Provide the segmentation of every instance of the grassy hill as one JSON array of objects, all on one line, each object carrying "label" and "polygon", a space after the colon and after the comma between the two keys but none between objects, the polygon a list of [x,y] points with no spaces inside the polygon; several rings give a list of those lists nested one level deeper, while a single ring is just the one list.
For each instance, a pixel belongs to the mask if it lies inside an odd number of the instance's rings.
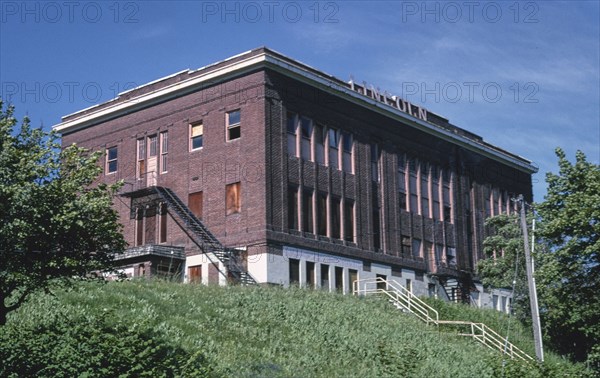
[{"label": "grassy hill", "polygon": [[[0,329],[0,376],[173,376],[284,377],[526,377],[584,376],[582,367],[567,363],[552,355],[543,366],[503,360],[502,355],[467,339],[425,325],[412,316],[403,314],[381,299],[374,297],[361,298],[300,289],[226,287],[181,284],[157,281],[133,281],[102,284],[83,283],[68,291],[58,291],[56,296],[38,294],[9,318],[8,324]],[[442,318],[473,316],[473,321],[480,317],[501,332],[505,332],[506,317],[496,312],[482,311],[435,302]],[[525,331],[513,324],[511,334],[522,337],[514,343],[533,354],[532,345],[525,342]]]}]

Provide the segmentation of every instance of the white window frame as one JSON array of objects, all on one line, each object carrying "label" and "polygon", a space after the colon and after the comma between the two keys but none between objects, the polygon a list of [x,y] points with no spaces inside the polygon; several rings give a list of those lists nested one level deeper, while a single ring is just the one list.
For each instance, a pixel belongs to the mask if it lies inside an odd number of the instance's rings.
[{"label": "white window frame", "polygon": [[[241,139],[241,110],[239,109],[235,109],[237,110],[233,110],[226,112],[226,141],[228,142],[236,140]],[[231,114],[235,113],[239,113],[239,118],[240,118],[239,122],[232,124],[229,123],[230,121]],[[232,130],[237,128],[239,128],[239,137],[235,138],[230,138],[231,129]]]}]

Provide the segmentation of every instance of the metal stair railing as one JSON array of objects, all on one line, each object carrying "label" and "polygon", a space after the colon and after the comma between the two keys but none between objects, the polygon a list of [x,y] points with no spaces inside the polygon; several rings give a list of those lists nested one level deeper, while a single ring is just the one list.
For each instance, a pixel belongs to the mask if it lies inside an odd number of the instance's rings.
[{"label": "metal stair railing", "polygon": [[353,295],[382,294],[387,296],[391,302],[399,308],[408,312],[416,316],[427,324],[456,326],[457,327],[462,327],[463,332],[459,331],[458,335],[470,337],[491,349],[499,351],[507,355],[512,358],[516,358],[528,362],[535,359],[517,347],[485,324],[466,321],[439,320],[439,316],[437,311],[394,280],[389,281],[380,277],[367,279],[357,280],[353,282]]},{"label": "metal stair railing", "polygon": [[167,204],[167,210],[173,217],[176,222],[186,233],[195,244],[205,253],[212,253],[221,262],[225,265],[229,273],[240,283],[248,285],[257,284],[254,279],[242,266],[238,261],[239,250],[225,247],[218,240],[191,211],[171,189],[165,187],[153,186],[154,190]]},{"label": "metal stair railing", "polygon": [[466,321],[458,321],[440,320],[437,324],[456,326],[466,328],[466,333],[465,331],[457,333],[460,336],[464,336],[473,338],[482,344],[493,350],[497,350],[508,355],[512,358],[518,358],[524,361],[534,361],[534,358],[527,354],[527,353],[520,349],[483,323],[479,323]]},{"label": "metal stair railing", "polygon": [[[354,281],[353,286],[353,293],[357,295],[363,295],[375,293],[379,293],[387,296],[392,303],[413,314],[423,321],[428,324],[436,324],[439,319],[438,312],[411,292],[395,281],[389,281],[377,276],[377,278],[358,280]],[[385,284],[385,288],[381,287]]]}]

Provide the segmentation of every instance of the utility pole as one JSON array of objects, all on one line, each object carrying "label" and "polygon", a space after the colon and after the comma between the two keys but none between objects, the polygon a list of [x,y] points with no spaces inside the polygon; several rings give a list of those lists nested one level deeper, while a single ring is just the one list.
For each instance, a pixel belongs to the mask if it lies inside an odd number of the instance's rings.
[{"label": "utility pole", "polygon": [[543,347],[541,333],[541,327],[539,313],[535,280],[533,276],[533,263],[530,251],[529,241],[526,218],[525,203],[523,195],[520,195],[518,199],[521,205],[520,212],[520,218],[523,235],[524,247],[526,262],[526,271],[527,275],[530,300],[530,305],[532,317],[532,321],[536,354],[538,361],[544,362]]}]

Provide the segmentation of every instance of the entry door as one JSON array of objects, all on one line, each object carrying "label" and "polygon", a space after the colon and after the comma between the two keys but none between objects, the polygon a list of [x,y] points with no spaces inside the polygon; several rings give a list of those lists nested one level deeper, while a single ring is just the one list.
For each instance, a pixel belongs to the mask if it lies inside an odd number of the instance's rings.
[{"label": "entry door", "polygon": [[188,272],[189,282],[192,283],[201,283],[202,281],[202,274],[201,265],[195,265],[197,266],[192,266],[188,267]]},{"label": "entry door", "polygon": [[377,285],[377,289],[380,290],[387,290],[387,284],[386,282],[382,282],[385,281],[387,281],[387,277],[386,275],[378,274],[377,273],[376,278],[383,280],[383,281],[380,281],[378,279]]},{"label": "entry door", "polygon": [[147,173],[147,179],[146,186],[157,186],[158,162],[157,158],[158,148],[158,139],[156,134],[152,136],[148,137],[148,150]]}]

